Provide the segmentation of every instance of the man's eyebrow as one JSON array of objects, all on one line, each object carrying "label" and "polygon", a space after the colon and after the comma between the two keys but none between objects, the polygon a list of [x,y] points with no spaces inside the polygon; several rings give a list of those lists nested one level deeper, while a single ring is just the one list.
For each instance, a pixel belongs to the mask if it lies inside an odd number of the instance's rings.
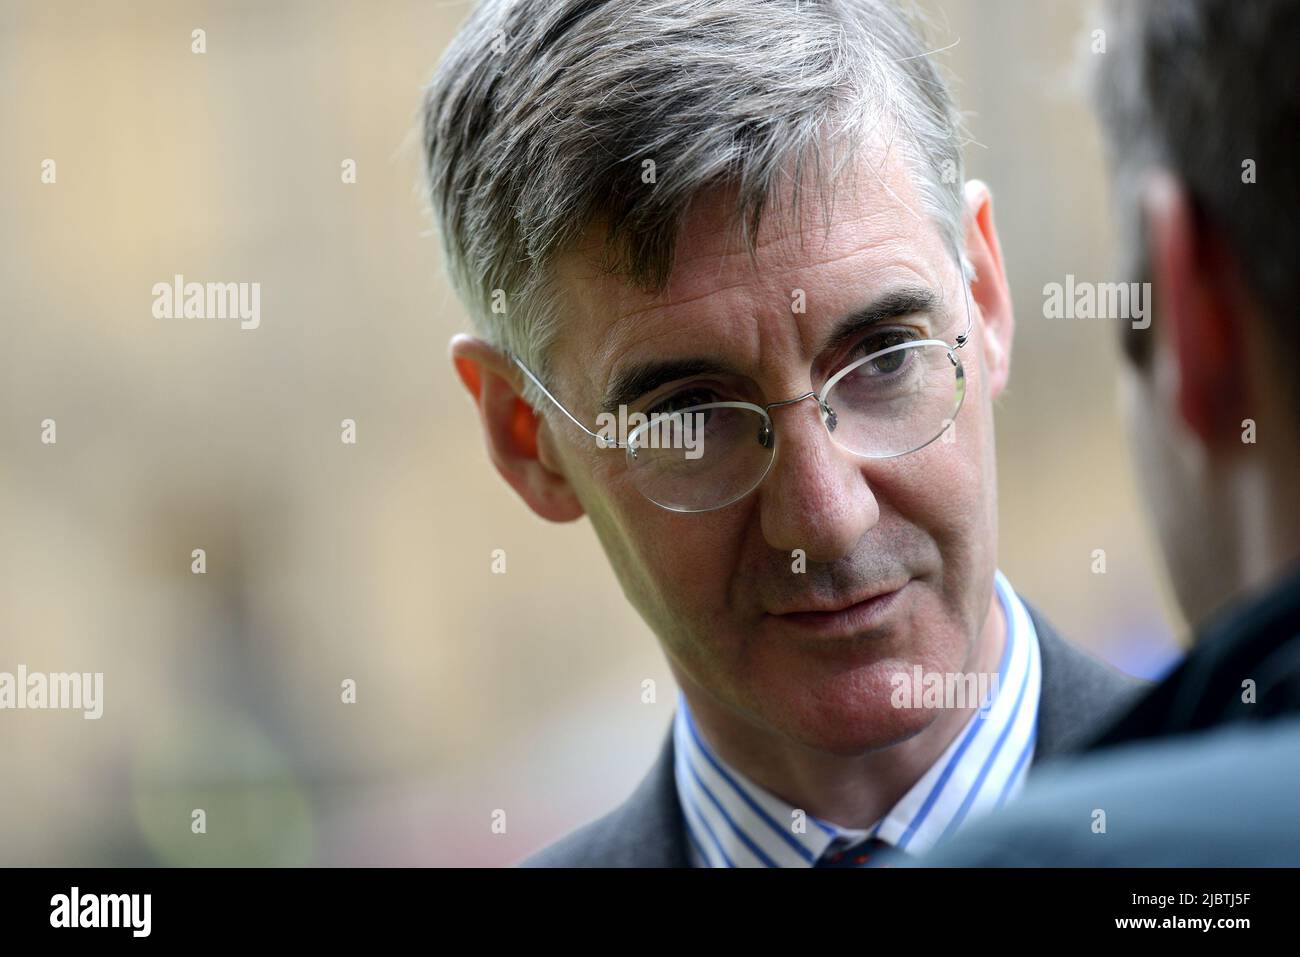
[{"label": "man's eyebrow", "polygon": [[869,327],[882,322],[917,313],[934,315],[939,310],[939,298],[931,289],[919,286],[908,286],[889,290],[864,307],[855,311],[840,321],[819,350],[819,354],[829,353],[849,343]]},{"label": "man's eyebrow", "polygon": [[[649,360],[634,364],[616,374],[607,388],[600,405],[600,411],[613,413],[666,383],[702,375],[738,375],[737,371],[727,363],[711,358],[696,357],[668,360]],[[820,353],[825,353],[843,346],[874,324],[912,314],[937,312],[939,297],[927,287],[909,286],[890,290],[841,320],[822,346]]]},{"label": "man's eyebrow", "polygon": [[635,364],[618,373],[610,383],[601,402],[600,411],[614,413],[621,406],[628,405],[662,385],[674,381],[700,375],[719,374],[734,374],[734,370],[724,362],[706,358],[688,358],[675,360],[651,360]]}]

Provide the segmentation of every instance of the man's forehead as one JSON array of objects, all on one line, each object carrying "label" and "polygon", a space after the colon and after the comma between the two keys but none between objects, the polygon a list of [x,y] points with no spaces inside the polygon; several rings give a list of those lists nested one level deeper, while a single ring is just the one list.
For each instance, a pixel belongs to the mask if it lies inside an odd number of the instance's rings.
[{"label": "man's forehead", "polygon": [[562,339],[570,356],[554,358],[597,383],[621,356],[680,348],[681,336],[725,350],[728,343],[756,338],[761,315],[796,316],[791,303],[800,288],[809,304],[806,311],[854,307],[850,299],[895,281],[915,286],[937,282],[936,259],[951,257],[930,217],[922,212],[915,189],[899,163],[859,167],[858,175],[828,194],[828,203],[814,187],[800,195],[797,217],[787,194],[764,214],[752,258],[736,224],[734,190],[720,190],[698,201],[685,219],[668,284],[659,292],[643,291],[602,269],[603,235],[599,229],[588,230],[583,243],[557,262],[555,276],[564,308]]}]

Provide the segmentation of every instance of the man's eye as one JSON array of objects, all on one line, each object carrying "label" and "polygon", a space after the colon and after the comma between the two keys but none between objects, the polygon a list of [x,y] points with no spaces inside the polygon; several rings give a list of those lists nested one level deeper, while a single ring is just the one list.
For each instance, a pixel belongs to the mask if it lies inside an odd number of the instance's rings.
[{"label": "man's eye", "polygon": [[869,335],[859,342],[853,351],[853,358],[859,358],[907,342],[915,340],[917,336],[909,331],[896,329]]},{"label": "man's eye", "polygon": [[[892,347],[916,340],[916,334],[903,330],[890,330],[867,336],[853,350],[852,359],[858,359]],[[907,359],[909,350],[900,349],[880,357],[868,364],[871,372],[878,374],[888,374],[897,370]]]},{"label": "man's eye", "polygon": [[710,389],[702,388],[692,388],[675,393],[664,399],[659,400],[646,411],[646,415],[661,414],[669,414],[689,407],[718,401],[717,394]]}]

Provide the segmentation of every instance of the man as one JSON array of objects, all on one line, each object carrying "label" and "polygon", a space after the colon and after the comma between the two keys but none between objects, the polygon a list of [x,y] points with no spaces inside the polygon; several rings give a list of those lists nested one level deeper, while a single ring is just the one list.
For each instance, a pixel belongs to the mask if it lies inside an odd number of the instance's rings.
[{"label": "man", "polygon": [[493,464],[535,513],[553,522],[589,517],[628,598],[658,636],[681,691],[674,720],[651,772],[626,804],[524,863],[553,866],[856,866],[882,844],[915,854],[1017,792],[1032,761],[1066,748],[1113,707],[1134,683],[1063,642],[996,570],[997,514],[992,403],[1009,378],[1013,317],[988,191],[978,181],[963,185],[955,109],[910,20],[884,0],[843,0],[804,6],[770,0],[683,0],[660,3],[490,0],[476,9],[450,47],[426,95],[425,134],[430,190],[452,276],[481,333],[452,340],[453,364],[475,402]]},{"label": "man", "polygon": [[1157,309],[1149,331],[1127,331],[1126,409],[1138,462],[1177,596],[1190,622],[1203,622],[1190,654],[1171,674],[1089,746],[1087,755],[1037,779],[1017,808],[978,824],[927,860],[936,865],[1296,866],[1300,864],[1300,510],[1295,491],[1300,468],[1300,382],[1295,373],[1293,336],[1300,284],[1296,263],[1300,240],[1300,182],[1293,171],[1300,130],[1300,81],[1293,55],[1300,42],[1300,6],[1290,2],[1214,0],[1116,4],[1099,86],[1122,211],[1128,218],[1132,274],[1152,281]]}]

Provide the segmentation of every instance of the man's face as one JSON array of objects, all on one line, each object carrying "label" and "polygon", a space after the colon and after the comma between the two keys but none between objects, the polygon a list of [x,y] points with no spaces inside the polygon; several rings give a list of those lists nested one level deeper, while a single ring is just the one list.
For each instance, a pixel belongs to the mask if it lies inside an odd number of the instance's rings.
[{"label": "man's face", "polygon": [[[827,753],[855,754],[896,743],[926,728],[938,712],[891,707],[892,674],[965,671],[989,612],[996,557],[996,488],[991,398],[987,372],[991,348],[1004,356],[1010,341],[991,343],[974,298],[972,339],[960,352],[968,389],[952,435],[894,459],[863,459],[834,444],[812,399],[771,410],[778,441],[776,457],[762,484],[745,498],[714,512],[678,513],[657,506],[633,487],[622,450],[603,450],[557,415],[542,436],[588,513],[630,601],[658,635],[679,680],[696,684],[742,719]],[[855,194],[836,194],[826,231],[812,191],[806,197],[802,231],[792,221],[764,221],[755,268],[727,225],[722,195],[689,216],[668,288],[654,297],[637,291],[593,265],[597,239],[563,261],[557,275],[568,309],[553,355],[557,396],[592,428],[609,384],[631,365],[668,360],[708,359],[732,371],[664,383],[645,397],[654,400],[699,386],[762,405],[815,390],[850,360],[860,340],[892,328],[951,342],[966,328],[964,293],[953,251],[924,213],[904,167],[892,157],[877,173],[864,168]],[[833,349],[825,345],[848,318],[892,291],[927,290],[939,304],[933,311],[896,316]],[[841,609],[883,594],[842,614],[796,614],[798,609]],[[805,291],[806,312],[792,312],[795,290]],[[796,548],[807,556],[804,573],[794,572]]]},{"label": "man's face", "polygon": [[1128,261],[1144,263],[1134,274],[1151,277],[1156,316],[1139,334],[1148,338],[1144,363],[1125,362],[1121,378],[1121,398],[1136,471],[1179,605],[1189,623],[1198,624],[1243,589],[1266,581],[1272,562],[1248,542],[1266,542],[1270,517],[1262,511],[1264,464],[1242,440],[1243,416],[1255,414],[1263,421],[1286,419],[1277,392],[1265,377],[1249,371],[1268,368],[1276,348],[1253,317],[1253,301],[1240,284],[1227,255],[1204,255],[1220,241],[1210,234],[1200,234],[1188,191],[1172,174],[1148,173],[1141,194],[1144,239],[1149,245]]},{"label": "man's face", "polygon": [[[1231,411],[1231,390],[1216,382],[1198,381],[1194,366],[1181,367],[1170,327],[1183,319],[1166,307],[1143,335],[1154,335],[1148,367],[1140,368],[1126,361],[1120,378],[1121,400],[1134,467],[1178,605],[1187,624],[1199,625],[1246,587],[1267,582],[1269,562],[1245,546],[1238,532],[1246,527],[1256,542],[1266,541],[1270,518],[1255,507],[1265,500],[1258,482],[1264,478],[1258,457],[1252,457],[1235,424],[1229,424],[1227,445],[1189,429],[1179,393],[1194,389]],[[1254,368],[1262,368],[1270,345],[1258,341],[1258,333],[1251,330],[1255,351]],[[1169,303],[1170,281],[1156,283],[1155,302]],[[1264,409],[1263,401],[1239,407]],[[1227,411],[1223,417],[1238,422],[1242,418]],[[1260,411],[1262,422],[1272,415]],[[1195,346],[1184,345],[1184,353]]]},{"label": "man's face", "polygon": [[[1135,469],[1180,609],[1192,624],[1201,620],[1221,601],[1226,579],[1221,570],[1236,563],[1231,537],[1222,533],[1218,520],[1221,513],[1215,508],[1203,457],[1196,443],[1189,440],[1178,418],[1172,380],[1177,374],[1171,349],[1163,342],[1153,350],[1150,369],[1139,369],[1127,363],[1120,376],[1122,406]],[[1197,521],[1185,520],[1195,514]]]}]

